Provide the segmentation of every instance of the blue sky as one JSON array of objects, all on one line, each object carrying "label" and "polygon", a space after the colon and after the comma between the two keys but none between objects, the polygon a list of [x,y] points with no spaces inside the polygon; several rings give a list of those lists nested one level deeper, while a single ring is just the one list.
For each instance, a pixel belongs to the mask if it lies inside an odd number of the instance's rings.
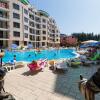
[{"label": "blue sky", "polygon": [[32,3],[30,4],[34,4],[38,9],[41,9],[47,11],[50,15],[51,16],[55,19],[60,29],[61,33],[68,34],[75,32],[89,32],[100,33],[100,0],[28,0]]}]

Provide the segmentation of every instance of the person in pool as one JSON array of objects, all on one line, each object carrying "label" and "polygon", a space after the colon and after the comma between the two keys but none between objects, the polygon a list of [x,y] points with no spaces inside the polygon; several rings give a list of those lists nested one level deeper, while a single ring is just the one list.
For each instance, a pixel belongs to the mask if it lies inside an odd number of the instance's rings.
[{"label": "person in pool", "polygon": [[32,56],[30,55],[29,53],[28,57]]},{"label": "person in pool", "polygon": [[15,54],[13,59],[14,65],[16,62],[16,56]]}]

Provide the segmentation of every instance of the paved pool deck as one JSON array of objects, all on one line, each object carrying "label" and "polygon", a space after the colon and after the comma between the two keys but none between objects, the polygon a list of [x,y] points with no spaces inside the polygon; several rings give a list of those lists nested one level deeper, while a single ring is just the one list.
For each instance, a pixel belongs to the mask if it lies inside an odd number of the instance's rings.
[{"label": "paved pool deck", "polygon": [[[81,73],[84,77],[89,78],[97,69],[100,65],[96,66],[94,65],[90,67],[84,67],[80,66],[79,68],[70,68],[69,66],[68,71],[64,72],[66,73],[60,72],[55,73],[47,67],[45,68],[43,72],[35,73],[30,73],[28,68],[26,66],[22,68],[16,69],[9,72],[7,74],[5,78],[5,90],[10,93],[13,94],[16,99],[17,100],[85,100],[83,96],[81,94],[78,89],[78,83],[77,83],[79,80],[79,76]],[[100,100],[100,94],[99,94],[97,95],[96,96],[96,100]]]}]

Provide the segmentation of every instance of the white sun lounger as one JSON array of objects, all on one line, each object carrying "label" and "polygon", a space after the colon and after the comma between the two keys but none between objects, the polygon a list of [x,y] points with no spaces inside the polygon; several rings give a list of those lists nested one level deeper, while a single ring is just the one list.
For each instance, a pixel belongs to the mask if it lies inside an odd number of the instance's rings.
[{"label": "white sun lounger", "polygon": [[67,70],[68,68],[66,60],[60,60],[56,61],[54,66],[54,70],[59,69]]}]

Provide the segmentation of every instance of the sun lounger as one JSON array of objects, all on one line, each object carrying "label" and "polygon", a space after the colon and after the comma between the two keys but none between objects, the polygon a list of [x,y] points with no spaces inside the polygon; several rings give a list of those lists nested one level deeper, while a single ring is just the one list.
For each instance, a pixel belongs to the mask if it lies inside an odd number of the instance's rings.
[{"label": "sun lounger", "polygon": [[64,60],[59,60],[55,62],[55,67],[53,68],[58,69],[67,70],[68,69],[67,64],[68,63]]},{"label": "sun lounger", "polygon": [[53,70],[59,69],[66,70],[68,69],[66,60],[53,60],[49,61],[49,62],[48,66]]},{"label": "sun lounger", "polygon": [[17,68],[21,68],[25,66],[23,62],[16,62],[15,65],[15,70]]}]

